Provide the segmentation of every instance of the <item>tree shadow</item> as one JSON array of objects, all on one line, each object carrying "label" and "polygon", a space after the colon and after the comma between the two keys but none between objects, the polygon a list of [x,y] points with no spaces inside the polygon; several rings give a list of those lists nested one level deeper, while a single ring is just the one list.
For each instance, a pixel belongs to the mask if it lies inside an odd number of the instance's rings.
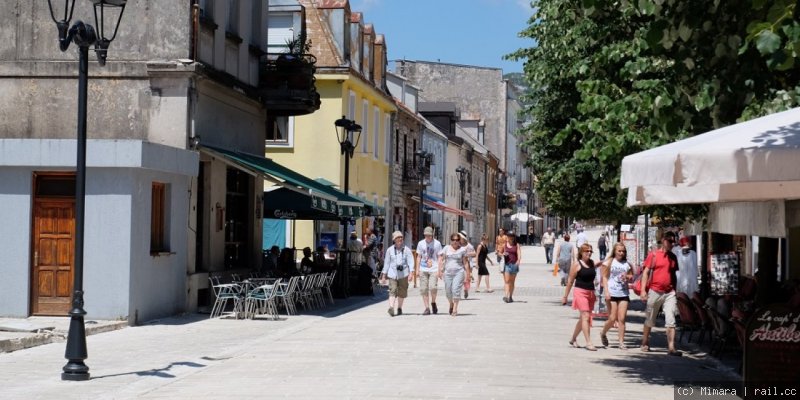
[{"label": "tree shadow", "polygon": [[145,376],[149,376],[161,378],[175,378],[174,374],[168,372],[175,366],[183,366],[195,368],[199,368],[206,367],[206,365],[192,362],[174,362],[163,368],[129,372],[124,373],[94,376],[90,379],[94,380],[113,377],[130,375]]}]

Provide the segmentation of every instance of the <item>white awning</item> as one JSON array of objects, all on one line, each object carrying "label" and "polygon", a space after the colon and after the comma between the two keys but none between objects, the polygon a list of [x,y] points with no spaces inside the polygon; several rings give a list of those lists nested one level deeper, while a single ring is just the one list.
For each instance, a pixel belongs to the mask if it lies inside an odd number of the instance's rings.
[{"label": "white awning", "polygon": [[627,205],[706,203],[741,201],[783,200],[800,198],[800,107],[787,111],[736,124],[625,157],[622,162],[620,183],[622,188],[629,188]]}]

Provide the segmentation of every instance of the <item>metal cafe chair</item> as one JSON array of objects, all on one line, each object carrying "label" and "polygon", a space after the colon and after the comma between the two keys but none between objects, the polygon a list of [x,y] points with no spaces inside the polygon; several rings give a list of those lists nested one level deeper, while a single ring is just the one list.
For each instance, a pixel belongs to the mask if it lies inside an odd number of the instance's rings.
[{"label": "metal cafe chair", "polygon": [[274,319],[278,319],[278,312],[275,300],[278,291],[277,289],[280,284],[280,278],[272,284],[267,284],[255,287],[247,293],[245,300],[245,316],[252,319],[259,314],[268,314]]},{"label": "metal cafe chair", "polygon": [[276,299],[282,303],[288,315],[297,314],[297,311],[295,305],[295,296],[301,277],[299,276],[292,276],[287,283],[280,283],[277,287]]},{"label": "metal cafe chair", "polygon": [[209,318],[220,317],[225,309],[229,301],[233,301],[234,305],[233,313],[237,316],[240,309],[242,294],[240,285],[235,283],[221,283],[218,276],[210,276],[209,281],[215,296],[215,301]]},{"label": "metal cafe chair", "polygon": [[334,281],[335,276],[337,271],[335,270],[330,272],[329,272],[325,280],[324,285],[324,290],[326,291],[331,304],[334,304],[334,300],[332,294],[331,287]]}]

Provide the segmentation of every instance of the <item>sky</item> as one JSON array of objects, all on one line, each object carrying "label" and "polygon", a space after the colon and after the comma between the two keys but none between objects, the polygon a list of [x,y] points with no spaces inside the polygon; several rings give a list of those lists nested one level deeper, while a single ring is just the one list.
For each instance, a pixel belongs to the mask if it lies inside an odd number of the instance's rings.
[{"label": "sky", "polygon": [[402,59],[439,62],[501,68],[503,73],[522,72],[523,62],[506,61],[501,57],[518,49],[532,46],[533,40],[519,38],[518,33],[526,28],[533,11],[528,0],[350,0],[351,11],[364,13],[364,23],[372,23],[377,33],[384,35],[387,43],[390,69],[393,69],[393,60]]}]

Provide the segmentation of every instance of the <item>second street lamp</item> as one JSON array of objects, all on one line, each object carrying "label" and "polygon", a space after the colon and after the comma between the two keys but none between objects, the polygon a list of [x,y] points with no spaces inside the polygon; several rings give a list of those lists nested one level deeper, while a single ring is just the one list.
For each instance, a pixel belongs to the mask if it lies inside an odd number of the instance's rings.
[{"label": "second street lamp", "polygon": [[[465,192],[465,186],[468,173],[469,175],[469,170],[462,166],[458,166],[455,171],[458,175],[458,179],[460,190],[460,199],[459,210],[464,210]],[[458,230],[460,231],[464,230],[463,215],[459,215],[458,224]]]},{"label": "second street lamp", "polygon": [[[69,313],[70,320],[65,357],[69,362],[63,367],[62,380],[80,381],[90,379],[89,369],[83,361],[88,357],[84,320],[85,314],[83,292],[83,252],[85,200],[86,144],[88,68],[88,54],[90,46],[94,46],[100,65],[105,65],[108,46],[116,36],[127,0],[91,0],[94,8],[95,24],[99,29],[99,35],[93,26],[79,20],[70,26],[76,0],[63,0],[63,19],[57,19],[53,10],[53,0],[48,0],[50,14],[58,29],[59,47],[62,52],[67,50],[72,42],[77,45],[79,51],[77,145],[75,206],[75,229],[74,272],[72,307]],[[112,34],[108,39],[105,30],[105,19],[108,14],[117,19]]]},{"label": "second street lamp", "polygon": [[[343,190],[345,194],[348,194],[349,188],[349,167],[350,159],[354,156],[354,151],[358,144],[360,138],[362,127],[353,121],[343,117],[335,121],[335,126],[337,133],[337,138],[340,144],[340,150],[342,155],[344,155],[344,181]],[[343,297],[348,297],[349,275],[349,269],[346,263],[345,257],[346,251],[340,252],[339,269],[337,273],[337,279],[339,284],[337,287]],[[341,218],[343,247],[346,248],[348,218]]]}]

